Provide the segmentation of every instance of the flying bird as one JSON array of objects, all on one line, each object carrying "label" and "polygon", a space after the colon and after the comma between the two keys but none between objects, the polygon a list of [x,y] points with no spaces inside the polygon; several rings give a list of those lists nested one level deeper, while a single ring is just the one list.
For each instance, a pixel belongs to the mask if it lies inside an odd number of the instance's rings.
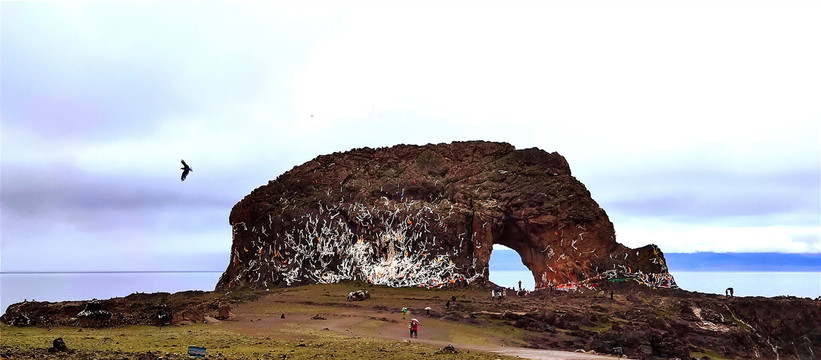
[{"label": "flying bird", "polygon": [[181,159],[181,164],[182,162],[183,167],[179,169],[183,170],[181,178],[181,181],[184,181],[191,170],[192,171],[194,170],[186,164],[184,160]]}]

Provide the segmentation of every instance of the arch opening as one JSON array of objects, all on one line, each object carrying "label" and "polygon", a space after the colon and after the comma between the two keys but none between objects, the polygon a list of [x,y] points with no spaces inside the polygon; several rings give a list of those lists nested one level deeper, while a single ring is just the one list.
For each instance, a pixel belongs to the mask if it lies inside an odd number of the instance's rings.
[{"label": "arch opening", "polygon": [[535,281],[532,272],[524,264],[520,255],[516,250],[500,244],[494,244],[490,254],[489,267],[489,280],[497,285],[508,288],[519,289],[518,282],[521,281],[521,286],[523,290],[533,291],[535,287]]}]

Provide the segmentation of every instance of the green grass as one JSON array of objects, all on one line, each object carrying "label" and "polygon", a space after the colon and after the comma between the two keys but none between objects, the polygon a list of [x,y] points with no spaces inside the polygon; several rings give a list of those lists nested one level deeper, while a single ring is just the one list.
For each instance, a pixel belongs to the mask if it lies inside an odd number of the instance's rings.
[{"label": "green grass", "polygon": [[597,333],[602,333],[610,331],[612,327],[613,323],[603,323],[593,326],[580,326],[580,330],[581,329]]},{"label": "green grass", "polygon": [[754,330],[753,328],[748,325],[744,322],[737,318],[734,314],[730,313],[731,320],[736,326],[745,331],[749,332],[753,332]]},{"label": "green grass", "polygon": [[725,357],[722,355],[713,351],[702,349],[702,351],[700,352],[691,352],[690,355],[691,358],[701,359],[702,357],[706,356],[714,360],[729,360],[730,358]]},{"label": "green grass", "polygon": [[670,319],[675,318],[678,312],[677,308],[673,306],[661,306],[656,308],[655,312],[659,317],[664,318]]},{"label": "green grass", "polygon": [[[424,306],[443,307],[446,300],[455,295],[459,298],[460,290],[436,291],[413,288],[393,288],[357,283],[344,283],[272,289],[267,294],[243,308],[247,321],[257,321],[257,316],[268,319],[268,323],[243,324],[233,321],[211,324],[197,324],[159,328],[151,326],[132,326],[104,329],[82,329],[67,327],[46,329],[0,326],[0,343],[4,348],[35,349],[48,349],[55,338],[62,337],[70,349],[81,351],[119,352],[124,353],[186,354],[188,346],[201,346],[206,348],[209,355],[248,359],[279,358],[284,354],[289,359],[316,358],[355,359],[369,358],[392,359],[417,359],[431,356],[437,359],[495,359],[510,358],[498,355],[463,351],[458,354],[435,354],[442,347],[418,342],[369,336],[385,330],[385,322],[378,319],[382,317],[399,321],[388,326],[403,326],[399,310],[403,305],[418,311],[409,315],[419,317]],[[443,335],[445,341],[466,345],[492,345],[490,339],[501,336],[505,345],[524,346],[524,331],[510,326],[506,320],[488,320],[481,326],[430,318],[426,318],[419,332],[435,331]],[[356,318],[348,333],[322,330],[321,323],[282,322],[269,327],[271,319],[279,319],[280,314],[285,314],[288,319],[298,316],[321,314],[330,318],[335,314],[357,312],[359,307],[374,315]],[[345,301],[345,294],[358,289],[365,289],[371,291],[371,300],[365,303]],[[376,312],[370,304],[385,306]]]},{"label": "green grass", "polygon": [[62,337],[70,349],[133,352],[186,353],[188,345],[203,346],[215,350],[225,349],[225,354],[240,355],[249,355],[262,352],[277,345],[269,341],[236,334],[214,326],[199,324],[185,326],[176,326],[159,328],[151,326],[130,326],[121,328],[99,329],[79,329],[71,327],[63,327],[47,329],[29,327],[19,328],[4,326],[0,327],[4,346],[27,348],[50,348],[53,338]]},{"label": "green grass", "polygon": [[370,358],[411,359],[434,355],[436,359],[497,359],[510,357],[475,352],[455,354],[435,354],[439,347],[416,342],[359,338],[346,336],[326,331],[314,331],[303,328],[292,331],[290,340],[250,336],[230,331],[215,325],[196,324],[185,326],[176,326],[160,328],[148,326],[132,326],[110,329],[96,329],[54,328],[50,330],[39,328],[23,328],[0,326],[0,335],[3,347],[30,349],[42,349],[50,347],[53,339],[62,337],[69,348],[81,351],[95,351],[131,353],[143,353],[150,351],[156,354],[186,354],[189,345],[205,347],[209,355],[221,354],[234,358],[257,358],[270,357],[277,358],[287,354],[287,359],[329,358],[350,359]]}]

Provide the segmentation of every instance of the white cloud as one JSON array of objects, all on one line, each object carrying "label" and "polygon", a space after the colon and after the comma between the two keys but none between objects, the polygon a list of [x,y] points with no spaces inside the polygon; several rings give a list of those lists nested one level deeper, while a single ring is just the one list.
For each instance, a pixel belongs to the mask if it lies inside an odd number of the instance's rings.
[{"label": "white cloud", "polygon": [[821,95],[816,83],[821,80],[821,49],[811,46],[821,29],[809,11],[770,3],[739,4],[730,2],[703,4],[673,2],[624,4],[552,3],[505,6],[482,4],[467,9],[449,4],[433,10],[416,6],[374,5],[353,13],[329,36],[318,42],[307,65],[292,76],[296,111],[304,117],[314,114],[316,127],[334,129],[367,124],[377,115],[413,112],[412,127],[401,117],[379,117],[380,121],[396,121],[397,132],[426,131],[437,135],[442,128],[452,138],[505,139],[520,147],[537,146],[567,155],[578,174],[597,176],[621,170],[700,168],[741,171],[776,171],[819,161],[821,128],[812,102]]},{"label": "white cloud", "polygon": [[[174,190],[190,195],[201,191],[236,199],[281,173],[320,154],[356,148],[480,139],[510,142],[519,148],[534,146],[566,156],[574,173],[601,203],[635,198],[639,193],[658,199],[684,192],[707,194],[725,191],[735,194],[767,191],[796,197],[790,179],[735,189],[706,176],[689,182],[647,183],[647,179],[665,180],[657,174],[702,174],[722,172],[753,177],[821,168],[821,123],[816,101],[821,97],[821,23],[816,20],[821,4],[795,1],[736,2],[732,1],[576,2],[421,3],[417,2],[272,3],[67,3],[3,3],[3,163],[48,167],[63,163],[94,175],[122,179],[174,179]],[[655,241],[665,251],[820,251],[817,227],[799,227],[777,216],[757,228],[730,216],[701,224],[652,214],[616,213],[606,206],[622,240],[635,247]],[[186,158],[195,170],[190,182],[178,187],[178,158]],[[802,208],[801,220],[821,215]],[[693,209],[669,208],[666,215]]]}]

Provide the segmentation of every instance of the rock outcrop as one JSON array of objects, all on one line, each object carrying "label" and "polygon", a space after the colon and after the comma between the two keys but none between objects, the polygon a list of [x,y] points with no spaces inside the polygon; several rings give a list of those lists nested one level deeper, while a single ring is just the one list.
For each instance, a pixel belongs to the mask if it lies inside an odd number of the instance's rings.
[{"label": "rock outcrop", "polygon": [[217,284],[217,290],[245,286],[264,288],[273,286],[358,280],[392,286],[442,286],[447,284],[485,282],[489,279],[488,263],[494,244],[501,244],[518,252],[524,265],[532,272],[538,287],[555,285],[559,290],[598,286],[606,281],[631,278],[652,286],[676,286],[667,270],[662,252],[653,244],[634,250],[616,242],[613,225],[582,183],[572,176],[568,163],[561,155],[534,148],[517,150],[511,144],[475,141],[422,146],[402,145],[378,149],[364,148],[321,156],[294,168],[253,191],[233,207],[229,220],[234,232],[229,265]]},{"label": "rock outcrop", "polygon": [[82,327],[105,327],[110,325],[110,320],[112,316],[111,312],[103,306],[101,300],[93,299],[86,303],[83,310],[77,313],[77,318]]},{"label": "rock outcrop", "polygon": [[229,307],[233,304],[255,300],[261,295],[257,291],[234,291],[229,294],[218,294],[200,291],[185,291],[172,294],[166,293],[135,293],[125,297],[102,300],[51,302],[38,302],[28,301],[10,305],[0,319],[2,323],[14,326],[58,327],[86,327],[90,328],[113,327],[132,325],[150,325],[161,326],[203,322],[209,317],[218,317],[225,306]]}]

